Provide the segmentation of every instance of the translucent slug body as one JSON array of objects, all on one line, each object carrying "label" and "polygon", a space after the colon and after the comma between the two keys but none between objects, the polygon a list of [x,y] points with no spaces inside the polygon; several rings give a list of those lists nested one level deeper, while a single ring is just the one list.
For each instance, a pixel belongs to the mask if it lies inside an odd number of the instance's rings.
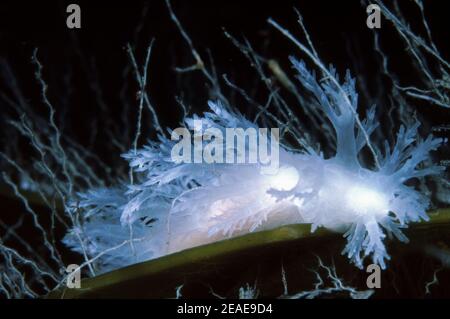
[{"label": "translucent slug body", "polygon": [[[353,263],[362,268],[364,256],[371,256],[373,262],[385,268],[385,260],[389,259],[383,241],[388,233],[403,241],[408,241],[401,231],[411,221],[427,220],[426,210],[429,204],[428,199],[413,188],[404,184],[411,179],[439,173],[443,168],[434,166],[419,169],[417,165],[428,159],[430,151],[436,149],[441,141],[430,136],[423,141],[417,135],[418,122],[408,128],[400,127],[394,147],[386,143],[383,150],[368,144],[370,135],[378,125],[374,109],[369,110],[365,121],[359,121],[357,113],[357,95],[354,81],[348,74],[343,85],[331,80],[317,81],[314,75],[307,70],[302,62],[291,59],[301,84],[313,95],[321,109],[334,128],[336,139],[336,155],[327,159],[311,148],[293,152],[280,145],[278,170],[271,173],[264,172],[261,164],[177,163],[171,157],[171,150],[176,142],[162,136],[136,152],[132,151],[124,155],[134,170],[140,175],[137,183],[115,189],[97,189],[81,195],[73,202],[84,211],[82,224],[66,235],[65,242],[76,251],[83,251],[75,239],[75,232],[83,232],[88,238],[84,248],[91,257],[110,249],[100,257],[98,267],[104,271],[230,237],[293,223],[312,223],[312,231],[320,227],[342,232],[348,241],[343,251]],[[202,117],[203,128],[213,128],[223,131],[228,127],[257,128],[255,124],[218,102],[209,102],[211,110]],[[376,158],[374,168],[362,167],[358,155],[365,146],[370,146]],[[200,130],[194,124],[195,117],[185,119],[186,125],[192,131]]]}]

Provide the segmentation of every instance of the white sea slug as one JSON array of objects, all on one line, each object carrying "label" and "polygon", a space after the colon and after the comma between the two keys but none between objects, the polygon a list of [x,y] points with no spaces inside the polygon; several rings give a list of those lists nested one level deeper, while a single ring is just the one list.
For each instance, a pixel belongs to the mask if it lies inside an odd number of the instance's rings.
[{"label": "white sea slug", "polygon": [[[429,219],[425,213],[430,201],[413,188],[404,184],[409,180],[440,172],[443,168],[436,166],[418,169],[418,165],[428,158],[430,151],[436,149],[441,141],[430,136],[422,141],[417,134],[418,123],[406,128],[402,126],[392,147],[386,142],[382,151],[371,145],[372,150],[376,153],[378,167],[371,169],[361,166],[358,155],[377,126],[374,108],[367,112],[367,119],[357,123],[357,95],[354,81],[348,74],[343,84],[327,80],[318,82],[313,74],[308,71],[303,63],[291,59],[301,83],[314,97],[336,132],[336,155],[326,159],[311,148],[299,153],[288,152],[282,145],[279,154],[279,168],[274,175],[264,172],[260,164],[234,164],[178,163],[173,161],[171,154],[175,141],[162,137],[136,152],[132,151],[124,155],[135,171],[141,174],[136,184],[128,186],[128,191],[108,190],[97,190],[83,195],[77,206],[85,209],[84,220],[80,229],[74,229],[65,238],[66,243],[81,252],[74,239],[74,232],[83,230],[87,237],[86,247],[89,255],[94,256],[115,245],[121,246],[105,253],[98,260],[100,269],[108,270],[233,236],[293,223],[311,223],[313,232],[319,226],[344,233],[347,243],[343,251],[353,263],[362,268],[364,256],[371,256],[373,262],[385,268],[385,260],[390,259],[383,242],[388,232],[403,242],[408,240],[401,231],[409,222]],[[257,126],[218,102],[209,102],[212,113],[204,113],[201,129],[193,124],[198,117],[185,119],[187,127],[191,130],[214,128],[223,132],[228,127],[248,128]],[[119,245],[130,236],[139,239],[134,245]]]}]

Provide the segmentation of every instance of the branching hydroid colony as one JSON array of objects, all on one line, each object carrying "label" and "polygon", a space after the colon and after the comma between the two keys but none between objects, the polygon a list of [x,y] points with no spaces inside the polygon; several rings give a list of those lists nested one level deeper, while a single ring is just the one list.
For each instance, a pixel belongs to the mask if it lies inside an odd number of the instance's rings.
[{"label": "branching hydroid colony", "polygon": [[[37,156],[32,165],[27,165],[9,149],[4,149],[0,154],[11,169],[3,172],[3,179],[23,202],[43,240],[43,247],[49,252],[50,260],[43,260],[31,245],[22,240],[28,258],[6,244],[19,237],[12,227],[0,241],[0,251],[5,261],[0,282],[0,291],[10,297],[38,295],[30,285],[38,285],[44,293],[64,284],[65,276],[54,269],[65,268],[65,262],[56,247],[53,226],[60,223],[68,230],[62,242],[84,258],[80,268],[87,268],[92,275],[230,237],[288,224],[301,223],[312,224],[312,232],[321,227],[342,233],[348,242],[341,250],[355,266],[362,267],[365,257],[384,268],[390,256],[385,247],[388,236],[407,241],[402,231],[409,223],[428,219],[426,212],[430,203],[429,195],[411,183],[442,172],[443,168],[432,163],[429,153],[438,148],[443,140],[430,136],[422,138],[418,132],[420,123],[407,112],[402,112],[398,133],[383,132],[377,136],[383,105],[367,108],[358,99],[356,83],[348,71],[342,80],[333,67],[326,67],[317,53],[299,14],[299,22],[306,35],[306,46],[272,19],[268,22],[299,49],[305,61],[291,55],[289,59],[297,80],[291,80],[274,60],[267,60],[258,55],[247,40],[240,42],[226,32],[225,34],[249,61],[269,93],[265,105],[256,102],[252,96],[224,76],[224,83],[255,109],[254,118],[243,116],[227,98],[213,68],[208,68],[167,2],[170,14],[195,59],[195,65],[177,72],[201,71],[211,88],[208,112],[198,115],[189,115],[183,102],[179,101],[185,115],[181,124],[195,134],[211,129],[224,135],[227,128],[255,129],[276,127],[280,129],[278,169],[268,173],[260,163],[186,163],[175,161],[171,153],[177,141],[170,138],[173,131],[162,128],[146,91],[148,66],[153,42],[149,45],[142,70],[138,65],[131,45],[128,51],[140,90],[137,129],[132,143],[116,141],[113,129],[107,133],[129,166],[126,174],[115,174],[121,178],[112,178],[115,167],[109,168],[94,154],[60,132],[55,116],[55,109],[47,94],[47,87],[36,50],[34,56],[42,99],[49,112],[49,119],[36,114],[13,83],[14,101],[6,101],[14,106],[20,118],[8,121],[30,144]],[[448,65],[439,54],[434,44],[423,41],[417,44],[417,38],[383,5],[384,14],[391,19],[400,34],[414,50],[430,49],[434,58],[441,62],[442,79],[448,79]],[[50,212],[51,229],[48,233],[23,191],[36,193]],[[143,107],[147,107],[158,138],[139,148]],[[401,86],[387,68],[388,63],[375,34],[375,50],[382,55],[384,73],[393,77],[392,97],[405,109],[412,109],[401,97]],[[409,93],[441,107],[449,99],[446,85],[438,86],[428,97],[410,88]],[[220,140],[218,146],[235,155],[243,150]],[[279,91],[284,87],[300,106],[290,105]],[[316,289],[300,296],[316,296],[323,292]],[[31,275],[32,283],[25,279],[24,266]],[[333,274],[330,278],[336,286],[341,281]],[[12,74],[4,63],[4,71],[11,80]],[[57,202],[63,205],[65,216],[60,213]],[[280,86],[270,79],[269,72],[273,74]],[[305,116],[296,116],[296,106]],[[320,140],[319,135],[326,138],[326,145]],[[208,141],[203,139],[201,144],[207,147]],[[98,167],[92,167],[92,161],[99,163]],[[274,139],[265,142],[273,146]],[[245,152],[251,147],[245,143]],[[424,78],[429,80],[429,70]]]}]

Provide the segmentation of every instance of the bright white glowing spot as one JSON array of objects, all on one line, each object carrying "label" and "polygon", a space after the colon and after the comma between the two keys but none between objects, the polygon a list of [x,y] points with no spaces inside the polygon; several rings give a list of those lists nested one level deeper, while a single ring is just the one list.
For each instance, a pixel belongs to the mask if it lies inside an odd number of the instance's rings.
[{"label": "bright white glowing spot", "polygon": [[358,186],[349,189],[346,199],[349,207],[358,213],[362,214],[370,212],[379,213],[388,213],[388,202],[383,194],[375,190],[362,186]]},{"label": "bright white glowing spot", "polygon": [[299,174],[296,168],[289,166],[279,167],[277,174],[269,176],[270,187],[277,190],[282,191],[288,191],[293,189],[297,184],[299,180]]}]

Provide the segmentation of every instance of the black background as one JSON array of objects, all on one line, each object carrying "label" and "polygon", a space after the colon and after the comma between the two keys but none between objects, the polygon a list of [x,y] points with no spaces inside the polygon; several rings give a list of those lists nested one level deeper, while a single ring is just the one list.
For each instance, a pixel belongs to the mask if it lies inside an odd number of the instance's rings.
[{"label": "black background", "polygon": [[[34,68],[30,61],[33,49],[39,47],[39,57],[45,68],[44,75],[51,88],[49,93],[56,100],[69,90],[63,86],[63,79],[70,71],[71,95],[71,119],[78,124],[76,132],[86,138],[82,131],[89,129],[82,125],[98,108],[90,91],[86,87],[87,78],[94,76],[86,67],[92,60],[105,99],[112,114],[119,113],[121,106],[117,94],[126,85],[130,86],[130,95],[138,91],[132,78],[122,78],[122,71],[129,63],[125,48],[128,42],[134,47],[139,61],[144,58],[145,50],[152,37],[156,39],[150,65],[149,78],[149,93],[164,124],[172,125],[181,119],[173,113],[176,108],[175,95],[184,94],[192,97],[194,110],[204,110],[207,97],[201,96],[206,81],[198,74],[190,74],[182,78],[173,70],[174,66],[190,66],[194,60],[170,18],[164,1],[77,1],[82,11],[82,30],[70,30],[65,26],[66,7],[71,1],[13,1],[7,0],[0,3],[0,56],[8,60],[20,80],[24,90],[33,99],[36,92],[36,82],[33,78]],[[219,76],[225,73],[244,88],[255,77],[247,61],[223,34],[222,27],[238,38],[247,37],[257,51],[270,58],[275,58],[285,70],[290,70],[288,55],[300,55],[298,51],[272,27],[268,25],[267,18],[272,17],[304,41],[303,35],[296,21],[295,7],[303,14],[305,24],[323,61],[336,65],[341,75],[348,67],[354,76],[363,76],[368,83],[367,91],[360,94],[374,97],[383,89],[377,82],[371,82],[372,76],[380,73],[379,57],[374,53],[372,31],[367,28],[365,22],[367,15],[360,1],[235,1],[215,1],[193,0],[189,1],[172,1],[174,10],[205,60],[208,48],[213,55]],[[391,66],[407,84],[414,84],[414,74],[405,55],[405,47],[390,26],[390,22],[382,18],[382,47],[390,54]],[[425,1],[425,8],[434,39],[444,58],[448,55],[449,32],[446,1]],[[406,1],[399,1],[413,30],[423,31],[418,10]],[[439,109],[426,108],[426,116],[442,125],[449,118]],[[237,107],[246,108],[241,102]]]}]

